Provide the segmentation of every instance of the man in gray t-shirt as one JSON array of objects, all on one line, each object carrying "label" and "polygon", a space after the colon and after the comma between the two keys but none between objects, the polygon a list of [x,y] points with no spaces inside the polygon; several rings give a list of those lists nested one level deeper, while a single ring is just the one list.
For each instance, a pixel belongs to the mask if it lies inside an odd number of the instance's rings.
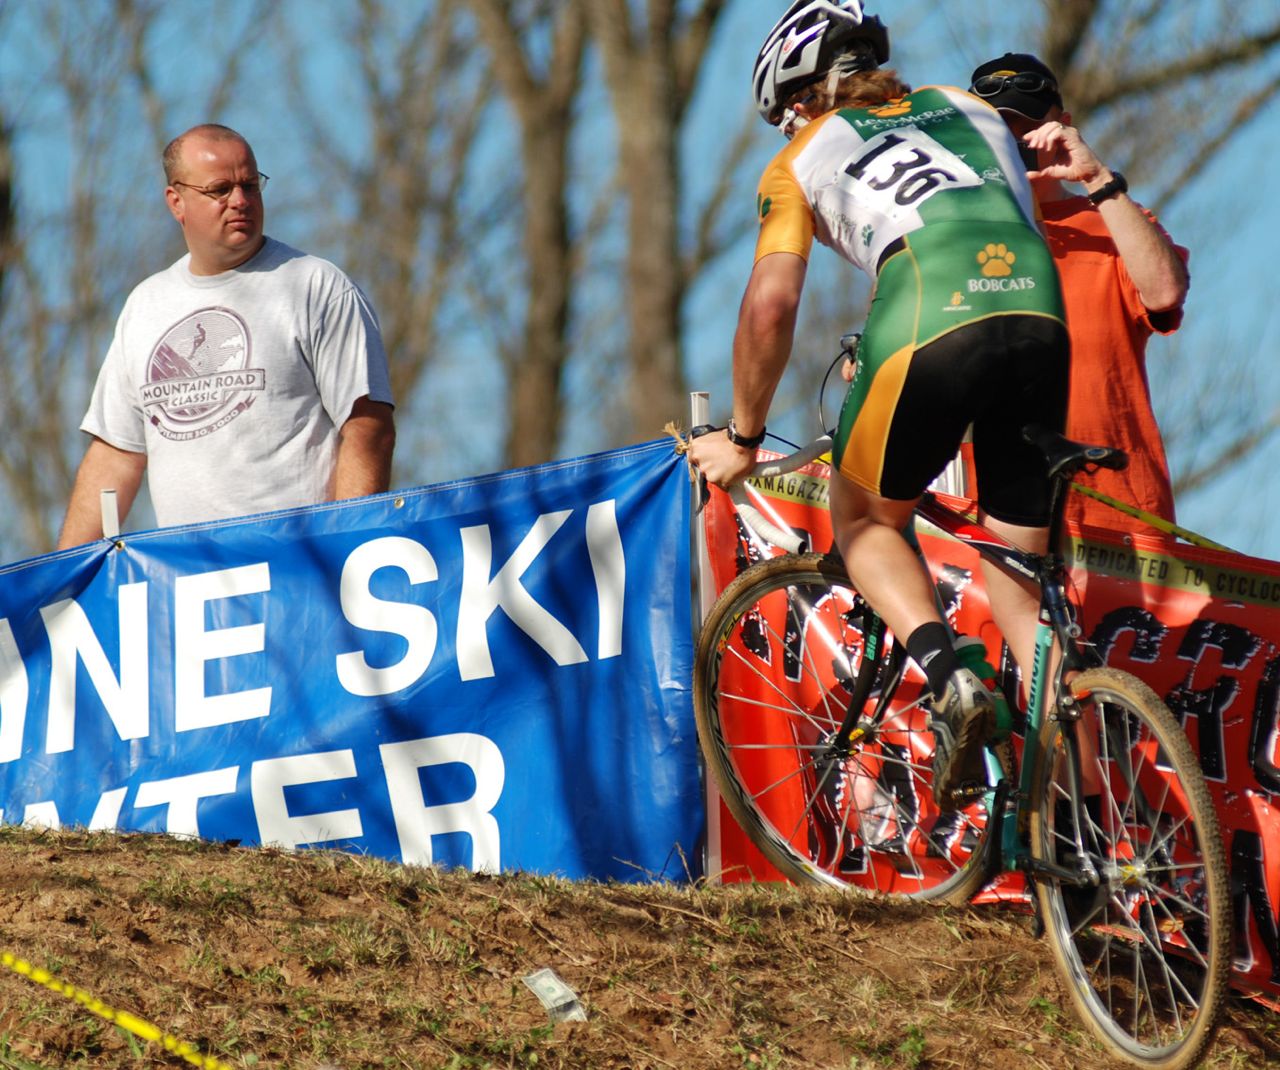
[{"label": "man in gray t-shirt", "polygon": [[93,437],[79,469],[58,544],[61,549],[102,537],[99,491],[115,488],[122,517],[131,507],[145,472],[159,525],[176,525],[364,495],[387,490],[395,435],[387,363],[375,314],[362,292],[335,266],[264,236],[263,176],[248,142],[229,128],[206,123],[176,138],[165,150],[166,200],[184,235],[189,255],[138,285],[125,303],[81,429]]}]

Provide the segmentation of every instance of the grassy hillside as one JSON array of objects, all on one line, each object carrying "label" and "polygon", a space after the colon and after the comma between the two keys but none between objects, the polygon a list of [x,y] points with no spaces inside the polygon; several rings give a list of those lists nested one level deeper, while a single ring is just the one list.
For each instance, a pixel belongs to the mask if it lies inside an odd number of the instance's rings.
[{"label": "grassy hillside", "polygon": [[[698,887],[587,884],[520,875],[488,876],[414,868],[332,853],[285,854],[145,836],[0,830],[0,949],[97,998],[106,1009],[134,1013],[232,1067],[337,1068],[522,1067],[734,1068],[741,1067],[1064,1068],[1108,1065],[1071,1016],[1044,946],[1031,935],[1030,919],[1000,909],[958,910],[890,904],[778,886]],[[151,1067],[189,1065],[7,967],[0,970],[0,1068]],[[1243,1002],[1235,1005],[1206,1066],[1253,1067],[1280,1063],[1280,1015]],[[548,967],[579,994],[588,1021],[555,1024],[521,978]]]}]

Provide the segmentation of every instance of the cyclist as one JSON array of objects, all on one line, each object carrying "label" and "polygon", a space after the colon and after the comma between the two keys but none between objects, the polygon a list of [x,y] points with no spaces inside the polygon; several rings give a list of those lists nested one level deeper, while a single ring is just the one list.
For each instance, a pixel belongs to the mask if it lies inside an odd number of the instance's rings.
[{"label": "cyclist", "polygon": [[[857,0],[796,0],[768,35],[756,61],[753,90],[760,114],[790,140],[768,166],[759,185],[757,255],[741,306],[734,344],[734,412],[727,429],[695,439],[690,458],[711,481],[726,487],[748,475],[763,437],[769,405],[790,354],[809,253],[815,238],[875,278],[873,300],[835,438],[831,501],[835,540],[855,586],[887,622],[924,673],[934,697],[930,724],[935,736],[934,793],[946,810],[964,804],[956,789],[985,780],[981,743],[994,719],[994,699],[976,676],[960,664],[934,600],[929,577],[901,532],[924,490],[955,453],[971,422],[981,510],[990,528],[1025,549],[1043,552],[1048,546],[1049,497],[1042,456],[1022,440],[1021,429],[1032,422],[1061,430],[1065,416],[1069,350],[1055,268],[1037,226],[1033,197],[1016,143],[994,108],[954,87],[909,89],[890,68],[888,29]],[[1039,592],[983,565],[993,615],[1020,664],[1030,669]]]}]

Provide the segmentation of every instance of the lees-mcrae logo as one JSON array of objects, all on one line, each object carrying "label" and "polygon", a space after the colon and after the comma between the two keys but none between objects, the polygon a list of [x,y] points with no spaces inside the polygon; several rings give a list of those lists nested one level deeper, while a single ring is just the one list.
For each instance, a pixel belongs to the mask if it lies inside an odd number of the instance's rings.
[{"label": "lees-mcrae logo", "polygon": [[865,109],[871,114],[881,118],[896,117],[910,113],[912,108],[912,102],[903,98],[899,98],[878,106]]}]

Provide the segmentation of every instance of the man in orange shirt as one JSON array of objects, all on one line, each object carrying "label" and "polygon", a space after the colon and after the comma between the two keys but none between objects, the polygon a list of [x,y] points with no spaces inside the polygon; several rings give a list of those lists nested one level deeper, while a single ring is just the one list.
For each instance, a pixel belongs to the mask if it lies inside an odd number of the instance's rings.
[{"label": "man in orange shirt", "polygon": [[[1126,471],[1102,471],[1081,481],[1105,494],[1172,521],[1174,505],[1164,446],[1153,412],[1145,362],[1146,343],[1153,333],[1169,334],[1180,326],[1189,279],[1186,267],[1187,250],[1175,245],[1154,217],[1128,196],[1126,180],[1103,164],[1070,123],[1054,74],[1033,55],[1008,53],[975,68],[969,90],[999,110],[1011,130],[1037,160],[1029,175],[1043,218],[1048,244],[1059,270],[1072,346],[1072,367],[1066,434],[1077,441],[1121,447],[1130,455]],[[1077,523],[1114,530],[1159,534],[1155,529],[1083,494],[1068,497],[1066,517]],[[1082,183],[1084,194],[1069,192],[1063,182]]]}]

